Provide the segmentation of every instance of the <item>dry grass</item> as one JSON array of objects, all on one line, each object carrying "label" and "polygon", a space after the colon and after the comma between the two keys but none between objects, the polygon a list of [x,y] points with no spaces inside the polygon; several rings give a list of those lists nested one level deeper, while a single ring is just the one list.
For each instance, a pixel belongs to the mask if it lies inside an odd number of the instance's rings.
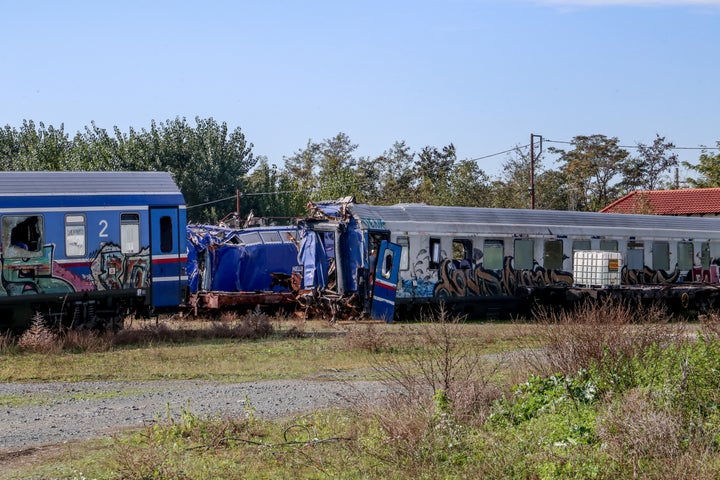
[{"label": "dry grass", "polygon": [[614,399],[604,413],[598,420],[597,434],[609,455],[619,464],[630,464],[635,478],[638,474],[641,460],[658,459],[673,459],[679,457],[683,451],[681,444],[683,434],[682,421],[678,412],[668,408],[659,408],[647,393],[634,389],[627,392],[620,398]]},{"label": "dry grass", "polygon": [[[275,331],[271,317],[259,310],[239,315],[233,312],[223,313],[218,321],[192,322],[127,322],[128,327],[116,333],[87,330],[68,329],[59,331],[47,326],[42,315],[38,313],[34,316],[30,327],[16,338],[9,332],[0,335],[0,352],[10,352],[15,348],[20,351],[33,353],[56,354],[64,351],[93,353],[110,351],[113,347],[129,345],[140,346],[156,345],[162,343],[175,344],[214,339],[247,339],[254,340],[271,336]],[[301,336],[295,331],[294,336]]]},{"label": "dry grass", "polygon": [[[385,463],[401,467],[405,474],[412,476],[414,471],[421,476],[425,466],[433,465],[438,455],[447,455],[446,449],[464,442],[464,429],[471,425],[480,426],[490,414],[492,403],[502,396],[503,391],[492,379],[498,367],[477,352],[477,338],[468,335],[462,317],[451,317],[447,310],[442,307],[436,317],[424,317],[422,323],[409,330],[403,330],[403,341],[391,337],[376,325],[368,325],[352,330],[346,340],[346,344],[373,352],[372,367],[391,394],[381,401],[375,399],[364,402],[358,409],[360,418],[370,418],[379,429],[380,441],[365,444],[365,453]],[[391,354],[382,354],[389,349],[393,349]],[[371,431],[363,435],[374,435]]]},{"label": "dry grass", "polygon": [[113,338],[113,345],[151,345],[161,343],[185,343],[194,341],[218,339],[256,339],[265,338],[273,334],[274,330],[271,319],[266,313],[256,310],[241,315],[235,312],[223,312],[218,320],[201,322],[172,322],[143,323],[120,331]]},{"label": "dry grass", "polygon": [[62,350],[62,346],[59,335],[45,325],[44,317],[40,314],[36,313],[33,318],[30,328],[24,332],[19,338],[17,342],[18,348],[23,351],[27,351],[37,353],[56,353]]},{"label": "dry grass", "polygon": [[714,311],[700,317],[701,323],[700,331],[704,335],[710,339],[716,340],[720,340],[720,313]]},{"label": "dry grass", "polygon": [[[560,373],[570,376],[583,369],[587,369],[607,359],[628,359],[647,350],[651,345],[665,345],[679,342],[686,338],[686,323],[672,323],[664,309],[658,306],[633,305],[617,301],[608,300],[597,304],[585,303],[570,311],[544,307],[537,309],[535,317],[539,328],[535,330],[536,339],[543,348],[526,348],[523,357],[534,373],[544,376]],[[538,343],[529,346],[536,347]]]},{"label": "dry grass", "polygon": [[386,350],[390,347],[391,343],[386,329],[383,329],[384,324],[372,323],[348,326],[347,331],[344,337],[344,347],[349,350],[361,350],[375,353],[379,353]]},{"label": "dry grass", "polygon": [[15,344],[14,337],[11,332],[0,333],[0,354],[5,354],[10,352],[12,348]]}]

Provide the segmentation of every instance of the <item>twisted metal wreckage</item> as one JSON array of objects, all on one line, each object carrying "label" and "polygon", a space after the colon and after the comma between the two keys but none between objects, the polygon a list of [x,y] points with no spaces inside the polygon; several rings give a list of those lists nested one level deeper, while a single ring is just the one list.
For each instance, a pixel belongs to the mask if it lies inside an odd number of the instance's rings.
[{"label": "twisted metal wreckage", "polygon": [[[346,208],[351,199],[345,199],[339,203],[309,204],[309,215],[290,226],[252,226],[234,229],[225,226],[191,225],[187,226],[189,297],[187,304],[196,316],[201,311],[217,311],[228,308],[259,307],[267,309],[285,308],[306,315],[329,315],[332,319],[358,317],[363,309],[360,300],[366,282],[367,259],[362,257],[359,231],[353,226]],[[347,275],[337,272],[347,272],[348,268],[356,274]]]}]

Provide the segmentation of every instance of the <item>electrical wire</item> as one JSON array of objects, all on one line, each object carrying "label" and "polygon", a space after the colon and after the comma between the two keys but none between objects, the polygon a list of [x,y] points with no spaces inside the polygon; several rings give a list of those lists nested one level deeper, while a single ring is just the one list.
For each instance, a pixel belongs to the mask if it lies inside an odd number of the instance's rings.
[{"label": "electrical wire", "polygon": [[499,152],[483,156],[470,159],[468,160],[471,161],[476,161],[485,159],[489,158],[516,151],[516,150],[526,148],[530,146],[530,144],[528,144],[521,146],[517,146],[513,148],[509,149]]},{"label": "electrical wire", "polygon": [[[666,150],[720,150],[720,147],[670,147]],[[572,145],[576,145],[578,142],[569,141],[565,141],[551,140],[544,137],[543,141],[549,143],[563,144]],[[618,145],[619,148],[634,149],[640,148],[640,145]]]}]

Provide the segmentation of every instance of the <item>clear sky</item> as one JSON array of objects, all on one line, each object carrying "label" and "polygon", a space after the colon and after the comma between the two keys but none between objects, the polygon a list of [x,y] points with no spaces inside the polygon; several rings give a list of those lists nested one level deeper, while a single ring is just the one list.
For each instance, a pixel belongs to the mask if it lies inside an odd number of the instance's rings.
[{"label": "clear sky", "polygon": [[[602,134],[620,139],[620,144],[651,143],[657,132],[680,147],[715,146],[720,137],[720,0],[587,0],[380,0],[136,1],[0,1],[0,126],[20,127],[24,119],[58,127],[62,123],[71,136],[94,120],[100,128],[149,128],[151,120],[209,117],[242,129],[255,152],[278,164],[311,141],[321,141],[343,131],[358,145],[357,156],[376,156],[403,139],[414,150],[453,143],[460,159],[481,157],[529,143],[531,132],[552,140],[566,141],[577,135]],[[498,174],[504,155],[477,161],[488,174]],[[679,151],[681,160],[697,161],[699,151]]]}]

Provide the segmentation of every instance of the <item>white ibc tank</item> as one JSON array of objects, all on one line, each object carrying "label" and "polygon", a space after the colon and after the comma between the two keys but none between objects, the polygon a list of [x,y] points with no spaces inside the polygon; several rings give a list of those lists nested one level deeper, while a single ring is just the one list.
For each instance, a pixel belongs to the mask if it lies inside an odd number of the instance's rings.
[{"label": "white ibc tank", "polygon": [[622,257],[619,252],[614,252],[591,250],[574,251],[573,265],[574,267],[573,275],[575,284],[581,286],[619,286],[621,283]]}]

